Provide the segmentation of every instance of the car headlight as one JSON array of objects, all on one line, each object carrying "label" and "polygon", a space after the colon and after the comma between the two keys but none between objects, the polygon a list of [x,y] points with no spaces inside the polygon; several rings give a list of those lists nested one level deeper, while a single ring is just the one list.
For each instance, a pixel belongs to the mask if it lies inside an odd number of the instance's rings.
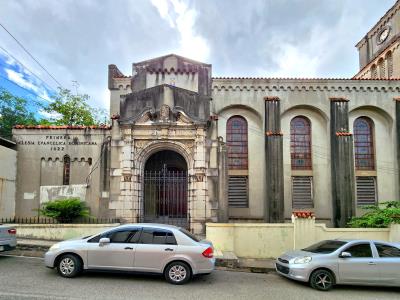
[{"label": "car headlight", "polygon": [[49,251],[53,251],[59,249],[60,247],[60,246],[57,242],[57,244],[52,245],[49,250]]},{"label": "car headlight", "polygon": [[295,259],[294,262],[296,264],[306,264],[311,262],[312,261],[312,257],[307,256],[305,257],[300,257]]}]

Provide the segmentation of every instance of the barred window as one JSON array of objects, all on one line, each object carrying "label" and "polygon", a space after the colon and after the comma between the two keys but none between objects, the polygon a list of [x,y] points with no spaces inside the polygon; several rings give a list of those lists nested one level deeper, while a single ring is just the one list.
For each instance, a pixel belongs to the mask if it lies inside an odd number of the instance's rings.
[{"label": "barred window", "polygon": [[246,176],[229,176],[228,187],[228,201],[229,207],[243,208],[247,208],[248,206],[248,177]]},{"label": "barred window", "polygon": [[356,170],[375,170],[375,159],[374,148],[373,125],[373,121],[366,117],[361,117],[356,119],[354,123],[354,137],[355,159],[355,164]]},{"label": "barred window", "polygon": [[67,155],[65,155],[63,159],[63,185],[69,185],[70,183],[70,157]]},{"label": "barred window", "polygon": [[312,163],[311,154],[312,156],[311,147],[311,126],[310,122],[308,118],[302,116],[298,116],[291,120],[290,129],[291,158],[291,162],[292,170],[312,170]]},{"label": "barred window", "polygon": [[226,138],[228,150],[228,168],[232,170],[248,170],[248,130],[247,121],[243,117],[239,116],[232,116],[227,122],[227,127]]}]

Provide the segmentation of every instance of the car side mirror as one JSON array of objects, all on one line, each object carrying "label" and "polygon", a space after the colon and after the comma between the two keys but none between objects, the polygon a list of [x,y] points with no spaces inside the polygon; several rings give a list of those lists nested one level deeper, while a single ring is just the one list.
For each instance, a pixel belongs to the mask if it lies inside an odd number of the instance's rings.
[{"label": "car side mirror", "polygon": [[351,258],[352,257],[351,253],[347,252],[342,252],[340,255],[341,258]]},{"label": "car side mirror", "polygon": [[110,243],[110,239],[108,238],[101,238],[99,241],[99,246],[103,246],[108,244]]}]

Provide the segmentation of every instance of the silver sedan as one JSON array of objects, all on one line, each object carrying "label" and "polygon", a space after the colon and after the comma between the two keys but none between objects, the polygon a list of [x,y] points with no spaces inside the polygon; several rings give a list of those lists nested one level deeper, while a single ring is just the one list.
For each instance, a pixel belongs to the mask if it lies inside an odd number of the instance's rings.
[{"label": "silver sedan", "polygon": [[65,241],[53,245],[45,255],[45,265],[50,268],[56,268],[62,277],[73,277],[77,275],[83,270],[105,270],[134,271],[164,274],[167,281],[174,284],[183,284],[189,281],[194,274],[209,274],[214,270],[215,262],[213,255],[213,247],[211,243],[206,241],[201,241],[184,229],[169,225],[151,224],[132,224],[130,225],[123,225],[96,235],[79,239]]},{"label": "silver sedan", "polygon": [[16,229],[11,225],[4,225],[0,224],[0,252],[15,249],[16,245],[17,245],[16,236]]},{"label": "silver sedan", "polygon": [[288,278],[309,283],[313,288],[326,291],[330,289],[336,284],[363,285],[400,286],[400,243],[391,243],[378,241],[362,240],[325,240],[299,251],[291,251],[284,254],[277,259],[276,264],[276,269],[279,274]]}]

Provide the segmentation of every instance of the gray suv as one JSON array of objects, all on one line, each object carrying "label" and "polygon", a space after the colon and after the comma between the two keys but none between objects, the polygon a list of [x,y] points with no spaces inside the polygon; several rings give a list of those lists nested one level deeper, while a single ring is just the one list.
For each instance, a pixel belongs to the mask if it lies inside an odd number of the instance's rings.
[{"label": "gray suv", "polygon": [[215,262],[213,255],[213,247],[211,243],[206,241],[201,241],[185,229],[170,225],[152,224],[131,224],[120,226],[93,236],[61,242],[53,245],[45,255],[45,265],[50,268],[56,268],[62,277],[73,277],[77,275],[83,270],[105,270],[132,271],[164,274],[167,281],[173,284],[183,284],[189,281],[194,274],[209,274],[214,270]]}]

